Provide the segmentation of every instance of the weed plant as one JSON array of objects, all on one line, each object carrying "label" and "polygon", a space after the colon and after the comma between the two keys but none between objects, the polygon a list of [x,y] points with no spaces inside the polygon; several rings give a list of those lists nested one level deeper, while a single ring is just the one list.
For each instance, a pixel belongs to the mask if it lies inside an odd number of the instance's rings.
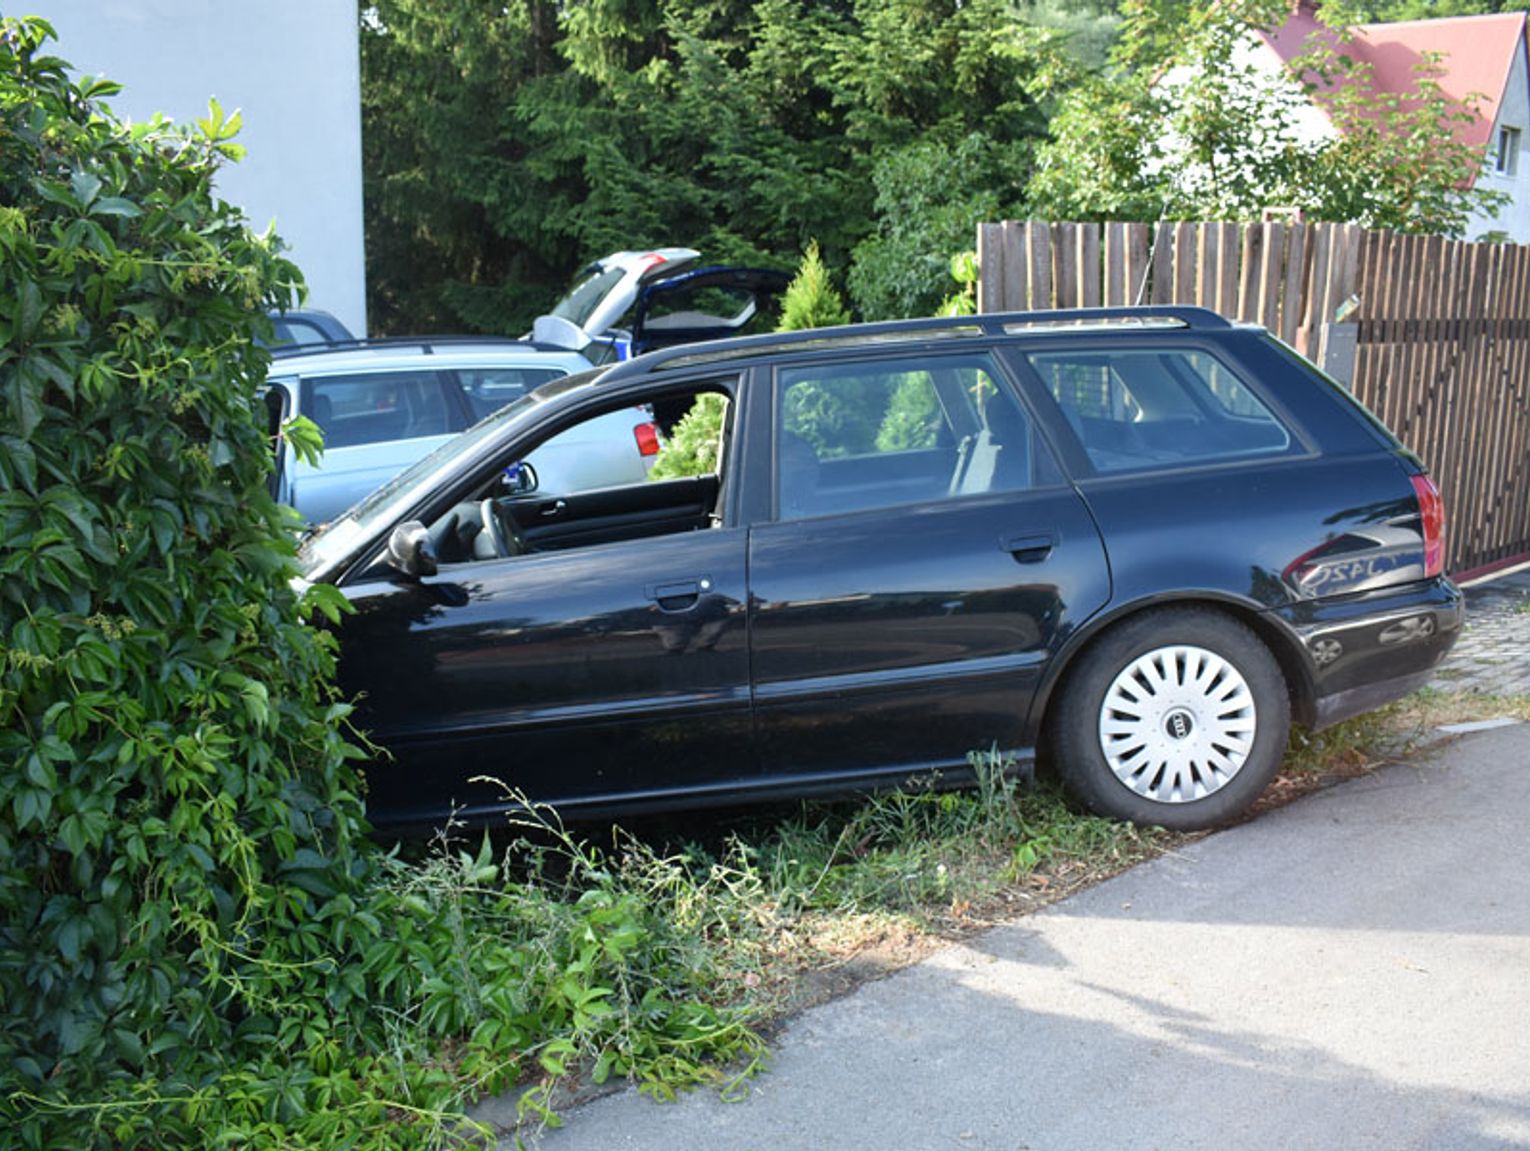
[{"label": "weed plant", "polygon": [[962,906],[980,904],[1049,863],[1094,856],[1114,866],[1147,853],[1152,837],[1133,828],[1073,811],[1055,785],[1032,786],[1029,776],[1018,775],[1013,761],[992,750],[970,756],[972,787],[951,791],[938,776],[915,780],[903,789],[873,795],[855,805],[813,806],[779,825],[755,844],[741,846],[740,854],[758,867],[764,888],[784,912],[906,913],[918,920]]},{"label": "weed plant", "polygon": [[1408,754],[1426,741],[1440,725],[1500,715],[1530,721],[1530,697],[1492,694],[1469,690],[1443,690],[1431,686],[1386,706],[1315,733],[1302,728],[1294,728],[1281,771],[1286,780],[1299,783],[1306,777],[1357,774],[1391,758]]},{"label": "weed plant", "polygon": [[[474,851],[443,834],[420,861],[389,856],[381,878],[385,918],[393,925],[388,944],[371,954],[379,987],[404,979],[415,989],[411,1007],[394,1018],[395,1055],[401,1066],[438,1059],[430,1037],[463,1036],[450,1053],[462,1099],[520,1084],[519,1111],[523,1119],[555,1120],[549,1105],[555,1090],[578,1071],[598,1085],[613,1077],[635,1080],[644,1091],[664,1099],[685,1087],[747,1077],[757,1069],[764,1045],[751,1023],[760,1015],[744,971],[759,948],[761,899],[750,873],[722,864],[663,854],[617,831],[610,848],[598,848],[569,835],[552,813],[526,805],[509,846],[499,853],[486,833]],[[505,1052],[521,1053],[507,1064]]]},{"label": "weed plant", "polygon": [[[408,1108],[417,1089],[423,1115],[444,1139],[452,1126],[443,1096],[465,1104],[476,1096],[516,1088],[522,1122],[553,1122],[558,1089],[575,1080],[629,1079],[660,1099],[701,1083],[735,1090],[761,1067],[764,1049],[759,1028],[778,1012],[795,970],[834,961],[897,918],[919,931],[958,908],[989,902],[1003,888],[1065,858],[1114,868],[1151,850],[1154,835],[1071,811],[1055,789],[1031,787],[1005,758],[993,752],[972,757],[973,786],[958,792],[931,778],[854,803],[807,805],[785,821],[733,831],[710,845],[658,846],[614,827],[596,843],[565,830],[552,812],[525,803],[504,837],[483,836],[474,848],[447,833],[412,861],[394,852],[379,867],[377,908],[387,939],[369,951],[368,981],[391,1001],[409,1004],[388,1014],[396,1096]],[[830,922],[853,929],[835,933],[833,953],[815,947],[811,938]]]}]

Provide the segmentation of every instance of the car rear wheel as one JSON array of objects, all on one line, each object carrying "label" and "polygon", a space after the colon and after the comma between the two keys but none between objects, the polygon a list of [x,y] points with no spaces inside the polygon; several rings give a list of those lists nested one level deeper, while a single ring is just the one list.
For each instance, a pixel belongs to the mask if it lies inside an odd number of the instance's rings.
[{"label": "car rear wheel", "polygon": [[1284,678],[1272,654],[1249,628],[1228,616],[1209,609],[1183,608],[1150,612],[1133,618],[1107,633],[1084,654],[1064,686],[1053,735],[1058,769],[1069,786],[1096,812],[1142,824],[1188,831],[1215,826],[1239,816],[1263,791],[1279,766],[1289,733],[1289,698]]}]

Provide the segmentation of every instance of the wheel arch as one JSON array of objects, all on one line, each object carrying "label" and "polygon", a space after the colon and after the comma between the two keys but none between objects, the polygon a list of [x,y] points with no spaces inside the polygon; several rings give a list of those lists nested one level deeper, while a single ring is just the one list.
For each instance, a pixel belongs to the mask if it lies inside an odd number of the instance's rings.
[{"label": "wheel arch", "polygon": [[1287,688],[1293,721],[1311,726],[1315,718],[1315,689],[1301,639],[1281,620],[1246,599],[1211,590],[1145,597],[1110,609],[1088,620],[1080,629],[1068,637],[1051,662],[1032,702],[1029,729],[1035,734],[1038,747],[1046,742],[1050,721],[1064,685],[1082,656],[1111,631],[1128,621],[1148,613],[1171,608],[1197,608],[1214,610],[1247,626],[1268,649],[1278,665]]}]

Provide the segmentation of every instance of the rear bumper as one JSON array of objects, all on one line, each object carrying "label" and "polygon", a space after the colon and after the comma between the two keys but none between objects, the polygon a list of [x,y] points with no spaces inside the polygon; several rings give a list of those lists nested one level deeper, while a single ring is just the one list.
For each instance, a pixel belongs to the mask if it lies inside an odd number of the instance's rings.
[{"label": "rear bumper", "polygon": [[1424,685],[1459,637],[1464,620],[1464,600],[1459,588],[1442,576],[1401,589],[1294,605],[1271,613],[1287,627],[1301,648],[1309,687],[1299,718],[1317,730],[1403,697]]},{"label": "rear bumper", "polygon": [[1431,678],[1431,671],[1426,671],[1336,692],[1316,699],[1310,729],[1317,731],[1402,698],[1425,686]]}]

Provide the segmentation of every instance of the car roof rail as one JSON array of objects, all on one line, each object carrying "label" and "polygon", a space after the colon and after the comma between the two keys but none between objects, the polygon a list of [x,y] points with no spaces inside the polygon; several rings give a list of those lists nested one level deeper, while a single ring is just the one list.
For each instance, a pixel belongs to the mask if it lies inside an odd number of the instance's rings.
[{"label": "car roof rail", "polygon": [[1111,307],[989,313],[965,316],[907,319],[753,335],[660,349],[610,367],[601,380],[605,383],[662,370],[744,358],[775,349],[827,350],[832,348],[931,339],[953,339],[1018,335],[1050,335],[1078,331],[1127,331],[1144,328],[1181,328],[1195,330],[1226,330],[1235,325],[1211,309],[1189,305],[1148,305],[1133,307]]},{"label": "car roof rail", "polygon": [[571,349],[562,346],[511,337],[486,335],[450,335],[446,336],[427,336],[373,337],[305,344],[287,344],[269,349],[273,359],[283,359],[304,355],[353,350],[418,348],[422,355],[432,355],[438,349],[446,350],[478,346],[487,347],[510,347],[528,351],[570,353]]}]

